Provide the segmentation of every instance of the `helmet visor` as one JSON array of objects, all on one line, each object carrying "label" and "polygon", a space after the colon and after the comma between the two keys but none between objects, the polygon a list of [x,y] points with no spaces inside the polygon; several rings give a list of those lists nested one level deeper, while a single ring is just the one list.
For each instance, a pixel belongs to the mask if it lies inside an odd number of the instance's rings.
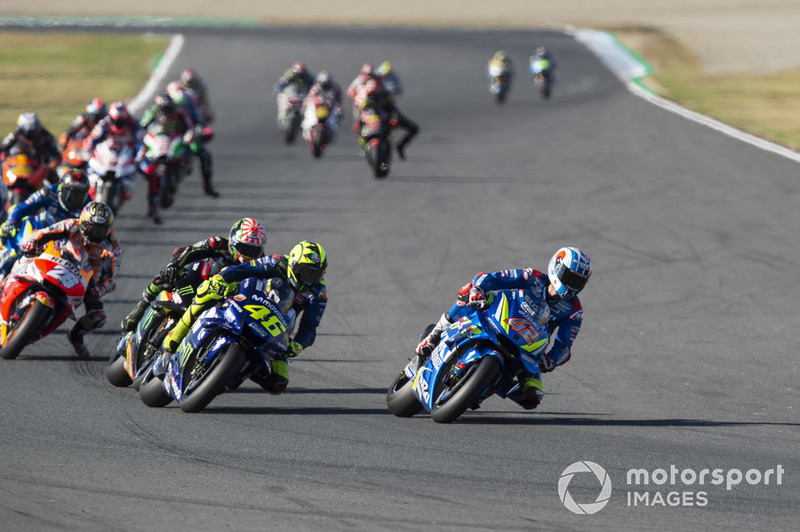
[{"label": "helmet visor", "polygon": [[313,264],[296,264],[292,269],[296,278],[302,285],[311,286],[318,284],[323,278],[325,271],[319,265]]},{"label": "helmet visor", "polygon": [[89,240],[95,242],[99,242],[106,238],[110,234],[111,228],[110,226],[98,225],[96,224],[86,223],[82,225],[81,230],[82,234]]},{"label": "helmet visor", "polygon": [[80,209],[83,205],[86,199],[88,192],[88,187],[83,189],[67,188],[61,191],[61,198],[64,208],[70,211],[75,211]]},{"label": "helmet visor", "polygon": [[240,242],[233,244],[233,247],[238,254],[248,259],[256,259],[262,256],[264,252],[262,246],[261,246]]},{"label": "helmet visor", "polygon": [[558,276],[562,283],[566,288],[574,293],[580,292],[585,286],[589,278],[577,274],[568,269],[563,263],[558,266]]}]

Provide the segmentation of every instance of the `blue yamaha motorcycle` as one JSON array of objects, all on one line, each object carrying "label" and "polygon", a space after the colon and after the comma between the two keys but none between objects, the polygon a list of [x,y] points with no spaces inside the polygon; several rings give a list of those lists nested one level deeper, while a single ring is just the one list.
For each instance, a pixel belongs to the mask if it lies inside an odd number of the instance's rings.
[{"label": "blue yamaha motorcycle", "polygon": [[154,364],[143,378],[140,388],[140,399],[149,406],[164,406],[174,399],[184,412],[199,412],[221,393],[234,389],[256,372],[269,374],[272,359],[285,353],[296,315],[292,307],[295,293],[286,280],[281,278],[265,279],[248,278],[241,282],[237,293],[231,296],[221,305],[207,310],[200,315],[168,364],[166,374],[159,376],[153,372]]},{"label": "blue yamaha motorcycle", "polygon": [[[489,307],[483,311],[475,310],[445,330],[440,341],[429,358],[423,359],[418,355],[413,357],[391,385],[387,394],[387,407],[397,417],[410,417],[424,409],[429,411],[434,422],[449,423],[457,419],[469,408],[477,409],[483,401],[495,394],[505,398],[517,390],[518,386],[514,377],[518,370],[524,369],[531,373],[539,373],[538,363],[549,342],[548,322],[550,309],[543,296],[529,289],[494,291]],[[434,326],[430,324],[419,339],[425,337]]]}]

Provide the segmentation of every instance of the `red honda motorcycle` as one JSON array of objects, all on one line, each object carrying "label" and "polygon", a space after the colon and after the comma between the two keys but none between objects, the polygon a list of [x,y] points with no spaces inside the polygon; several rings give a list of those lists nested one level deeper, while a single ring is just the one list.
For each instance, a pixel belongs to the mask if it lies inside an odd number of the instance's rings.
[{"label": "red honda motorcycle", "polygon": [[69,241],[54,241],[49,243],[39,255],[20,260],[6,279],[0,299],[0,359],[14,359],[28,345],[50,334],[69,318],[76,319],[75,310],[82,302],[93,271],[87,257],[77,252]]}]

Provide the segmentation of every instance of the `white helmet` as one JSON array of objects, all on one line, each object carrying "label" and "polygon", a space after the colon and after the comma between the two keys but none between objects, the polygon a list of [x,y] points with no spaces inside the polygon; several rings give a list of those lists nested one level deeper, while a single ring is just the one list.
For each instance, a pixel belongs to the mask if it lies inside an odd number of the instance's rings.
[{"label": "white helmet", "polygon": [[547,271],[550,282],[561,299],[568,299],[577,295],[585,286],[591,274],[592,269],[590,258],[580,249],[572,247],[563,247],[556,252],[550,260]]}]

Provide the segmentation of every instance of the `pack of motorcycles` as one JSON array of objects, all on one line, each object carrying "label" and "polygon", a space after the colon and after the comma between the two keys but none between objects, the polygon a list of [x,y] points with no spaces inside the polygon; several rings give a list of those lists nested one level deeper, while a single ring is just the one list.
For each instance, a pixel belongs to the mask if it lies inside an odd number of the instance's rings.
[{"label": "pack of motorcycles", "polygon": [[[201,314],[163,373],[153,371],[160,344],[192,301],[178,289],[162,292],[147,310],[135,330],[121,334],[105,372],[110,385],[135,388],[146,405],[159,408],[175,401],[184,412],[201,412],[216,396],[235,389],[255,373],[269,374],[272,360],[285,351],[297,318],[292,307],[294,294],[287,284],[248,278],[220,304]],[[388,410],[398,417],[411,417],[425,409],[437,423],[450,423],[494,394],[504,398],[517,391],[513,378],[520,367],[536,373],[538,360],[548,344],[547,304],[528,290],[499,291],[488,309],[474,312],[449,327],[429,357],[414,354],[391,383],[386,398]],[[0,312],[8,321],[0,320],[0,359],[15,359],[26,346],[52,333],[69,318],[76,319],[76,308],[81,304],[92,274],[84,257],[74,257],[67,248],[52,241],[40,255],[19,265],[4,280]],[[136,171],[132,150],[101,142],[86,164],[101,185],[94,189],[98,199],[117,207],[123,179],[132,178]],[[361,119],[369,131],[364,154],[376,177],[386,177],[391,151],[391,129],[386,118],[374,113]],[[278,96],[278,123],[285,142],[291,144],[299,133],[303,96],[290,87]],[[185,168],[185,154],[163,130],[149,130],[145,139],[146,153],[164,167]],[[24,156],[3,160],[3,180],[9,189],[31,193],[39,186],[36,165]],[[317,121],[305,137],[313,157],[320,157],[335,136],[327,122],[334,119],[330,104],[317,102]],[[501,105],[506,99],[511,83],[511,73],[489,69],[489,91]],[[553,84],[552,71],[534,72],[534,86],[545,99],[550,97]],[[64,164],[79,164],[80,139],[73,140],[64,149]],[[38,226],[29,222],[15,237],[23,238]],[[7,202],[24,200],[25,193],[8,195]],[[420,334],[420,340],[432,329],[432,323]]]}]

